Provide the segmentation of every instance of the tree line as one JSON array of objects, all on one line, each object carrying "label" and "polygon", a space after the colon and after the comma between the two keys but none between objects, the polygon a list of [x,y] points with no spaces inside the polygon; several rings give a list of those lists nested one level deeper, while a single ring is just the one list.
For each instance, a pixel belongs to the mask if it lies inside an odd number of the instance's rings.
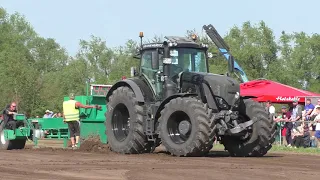
[{"label": "tree line", "polygon": [[[9,14],[4,8],[0,8],[0,85],[0,107],[4,107],[12,101],[17,101],[20,111],[26,112],[33,116],[43,114],[46,108],[56,112],[61,111],[63,98],[71,92],[81,95],[85,94],[87,81],[97,84],[112,84],[121,79],[122,76],[130,77],[130,67],[138,65],[138,60],[133,58],[139,43],[132,39],[127,41],[123,46],[115,47],[109,47],[104,39],[94,36],[87,40],[79,40],[80,47],[75,56],[70,56],[65,49],[52,38],[44,38],[39,35],[25,17],[18,13]],[[272,30],[262,21],[257,24],[253,24],[249,21],[243,23],[241,27],[235,26],[229,30],[224,39],[230,47],[231,52],[237,61],[244,70],[250,80],[264,78],[280,82],[291,86],[316,92],[320,92],[320,34],[309,35],[303,32],[286,33],[284,30],[277,42]],[[227,63],[222,56],[216,56],[210,63],[210,72],[220,74],[227,72]],[[215,54],[219,52],[209,38],[194,30],[187,30],[185,36],[196,33],[199,41],[209,45],[209,51]],[[149,40],[153,42],[162,40],[159,35]]]}]

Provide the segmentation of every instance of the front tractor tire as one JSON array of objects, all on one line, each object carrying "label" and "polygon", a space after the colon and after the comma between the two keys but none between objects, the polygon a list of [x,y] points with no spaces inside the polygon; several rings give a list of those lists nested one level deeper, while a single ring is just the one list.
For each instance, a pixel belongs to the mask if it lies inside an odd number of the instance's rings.
[{"label": "front tractor tire", "polygon": [[267,113],[262,105],[250,99],[243,99],[240,105],[240,117],[243,121],[242,122],[252,119],[257,119],[257,121],[252,125],[250,127],[245,138],[239,139],[239,137],[228,136],[222,137],[222,143],[225,147],[225,149],[229,152],[231,156],[236,157],[260,157],[265,155],[271,148],[272,144],[275,140],[276,128],[275,130],[276,125],[271,116]]},{"label": "front tractor tire", "polygon": [[3,130],[1,130],[0,135],[0,149],[3,150],[7,150],[20,149],[24,149],[26,143],[26,139],[17,139],[9,140],[5,138],[5,133],[4,135],[5,131]]},{"label": "front tractor tire", "polygon": [[148,149],[150,149],[150,145],[148,142],[143,130],[144,110],[144,105],[139,103],[136,98],[134,92],[130,88],[126,87],[120,87],[115,90],[109,98],[108,109],[106,116],[106,132],[108,139],[108,143],[111,150],[115,152],[126,154],[135,154],[147,152]]},{"label": "front tractor tire", "polygon": [[159,119],[160,126],[160,136],[162,143],[168,152],[175,156],[202,156],[207,154],[212,147],[213,142],[214,138],[214,134],[211,127],[212,121],[211,119],[212,113],[210,109],[208,109],[207,105],[203,103],[195,98],[189,97],[180,97],[173,99],[165,105],[164,109],[161,111],[161,115]]}]

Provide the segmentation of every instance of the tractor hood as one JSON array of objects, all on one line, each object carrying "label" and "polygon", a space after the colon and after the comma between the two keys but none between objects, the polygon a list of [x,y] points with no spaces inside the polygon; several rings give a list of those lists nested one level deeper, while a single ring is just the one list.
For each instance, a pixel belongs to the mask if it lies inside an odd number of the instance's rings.
[{"label": "tractor hood", "polygon": [[184,72],[181,77],[181,83],[186,82],[192,83],[193,84],[197,84],[200,86],[205,84],[211,90],[214,96],[218,96],[222,98],[230,105],[234,99],[235,95],[238,92],[240,95],[240,83],[234,79],[230,77],[223,75],[213,74],[209,73],[191,72]]}]

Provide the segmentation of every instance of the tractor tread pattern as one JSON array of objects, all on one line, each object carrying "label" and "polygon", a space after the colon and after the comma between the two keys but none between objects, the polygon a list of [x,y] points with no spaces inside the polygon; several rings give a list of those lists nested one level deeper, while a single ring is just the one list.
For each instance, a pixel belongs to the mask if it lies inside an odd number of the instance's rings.
[{"label": "tractor tread pattern", "polygon": [[212,120],[211,116],[213,116],[212,111],[208,108],[207,104],[202,103],[201,101],[193,97],[180,97],[173,99],[165,105],[164,109],[160,113],[161,115],[159,119],[160,127],[164,127],[162,124],[167,122],[167,119],[164,119],[164,117],[169,111],[173,109],[179,111],[183,111],[187,113],[190,118],[190,113],[194,114],[193,116],[198,123],[197,131],[195,137],[189,137],[194,139],[187,145],[182,145],[178,148],[174,148],[169,144],[173,143],[170,137],[167,143],[165,136],[168,136],[167,131],[162,128],[160,130],[160,135],[162,143],[171,154],[175,156],[202,156],[207,154],[212,147],[213,138],[214,134],[211,127],[212,125]]},{"label": "tractor tread pattern", "polygon": [[[131,110],[128,108],[129,111],[135,111],[132,113],[136,114],[136,116],[133,120],[131,116],[130,118],[131,124],[130,126],[134,129],[132,129],[132,135],[126,138],[130,138],[130,141],[124,146],[120,147],[109,145],[110,150],[114,151],[115,152],[126,154],[137,154],[147,152],[150,148],[151,144],[147,142],[146,137],[143,130],[144,112],[144,105],[139,104],[139,103],[136,98],[134,93],[129,87],[123,86],[125,87],[120,87],[113,91],[112,95],[109,98],[109,102],[115,101],[114,100],[118,97],[120,97],[124,96],[128,98],[129,98],[130,102],[128,103],[132,103],[134,109]],[[107,119],[108,122],[112,119]],[[114,134],[110,131],[109,137],[111,133]],[[108,109],[111,108],[108,105]]]}]

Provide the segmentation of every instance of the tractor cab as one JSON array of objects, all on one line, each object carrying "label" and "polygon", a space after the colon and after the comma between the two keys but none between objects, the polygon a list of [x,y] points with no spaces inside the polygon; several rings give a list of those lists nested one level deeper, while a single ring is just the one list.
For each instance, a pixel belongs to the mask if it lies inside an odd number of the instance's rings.
[{"label": "tractor cab", "polygon": [[[196,35],[191,39],[183,37],[172,36],[168,36],[164,38],[167,40],[162,43],[157,43],[141,44],[140,51],[139,50],[141,62],[140,63],[139,75],[143,77],[148,83],[151,88],[158,99],[163,99],[165,95],[163,92],[163,86],[165,81],[165,84],[169,84],[170,88],[176,93],[175,89],[179,89],[179,81],[180,77],[183,72],[199,72],[208,73],[209,71],[207,53],[208,45],[204,44],[200,44],[196,43]],[[143,38],[143,33],[140,33],[140,38]]]}]

